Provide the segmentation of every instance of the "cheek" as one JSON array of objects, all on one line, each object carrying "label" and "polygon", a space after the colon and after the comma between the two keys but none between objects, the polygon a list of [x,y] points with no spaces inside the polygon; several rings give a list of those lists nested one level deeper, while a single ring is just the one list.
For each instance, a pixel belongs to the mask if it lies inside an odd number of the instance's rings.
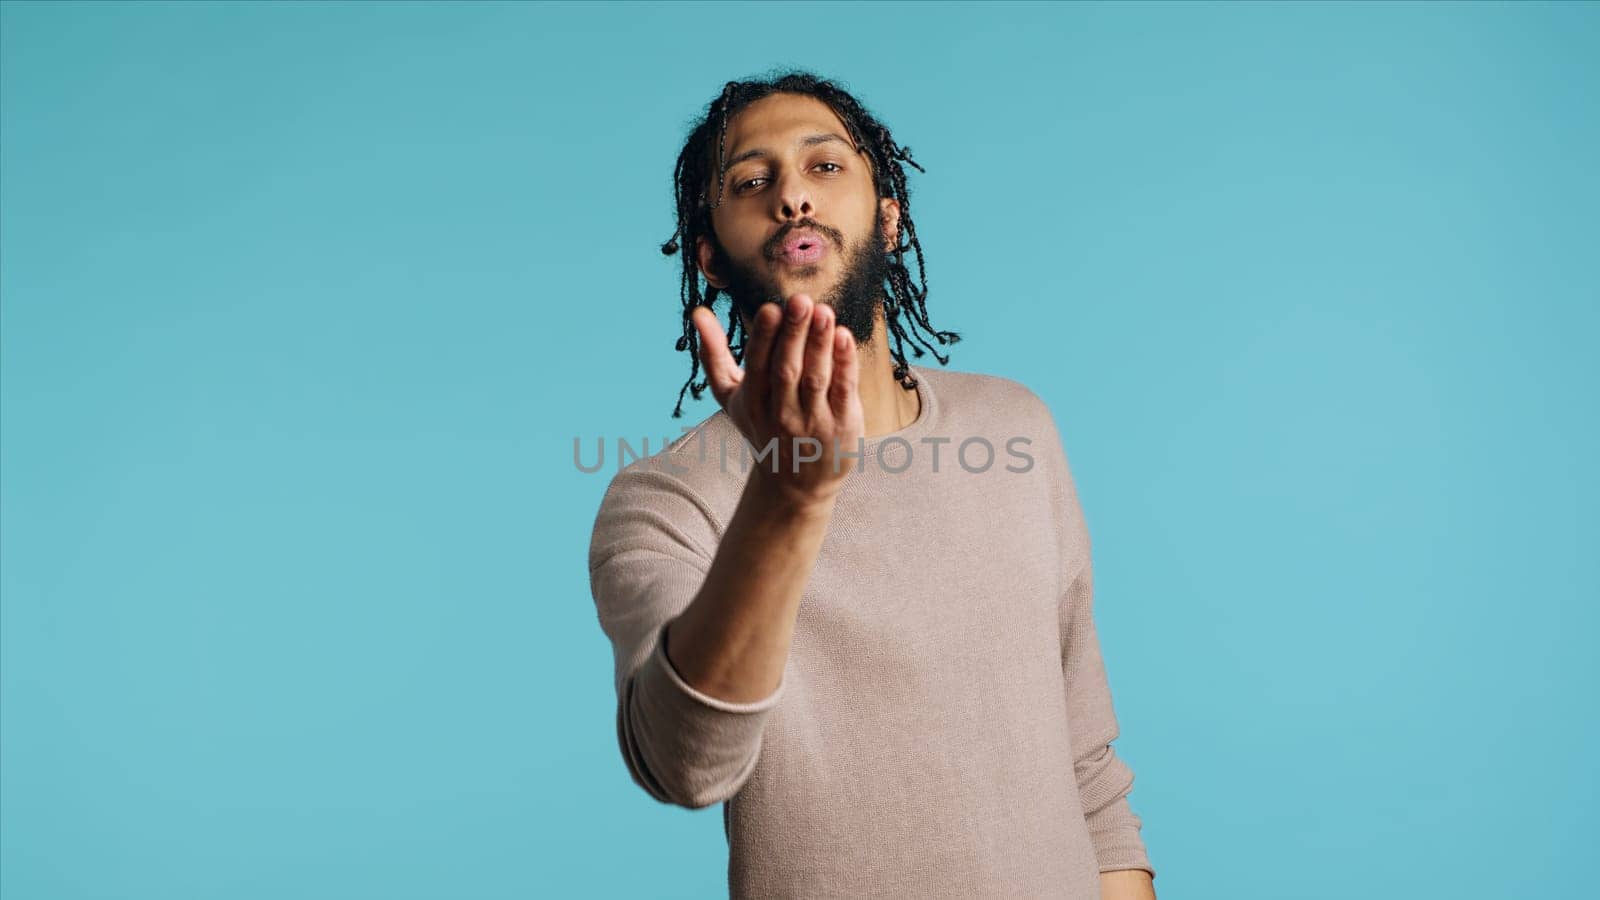
[{"label": "cheek", "polygon": [[718,220],[714,220],[718,235],[722,237],[722,242],[728,253],[737,259],[748,260],[760,255],[762,230],[759,222],[753,220],[753,216],[740,212],[731,212]]}]

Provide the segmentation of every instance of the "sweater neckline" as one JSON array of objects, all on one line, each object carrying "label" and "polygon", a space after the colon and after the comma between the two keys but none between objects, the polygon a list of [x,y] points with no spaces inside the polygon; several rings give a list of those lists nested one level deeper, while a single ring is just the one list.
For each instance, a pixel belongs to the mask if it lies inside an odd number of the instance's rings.
[{"label": "sweater neckline", "polygon": [[909,372],[916,380],[915,390],[919,399],[919,411],[917,417],[909,424],[895,431],[867,438],[863,446],[865,450],[873,450],[882,442],[892,440],[903,441],[911,443],[928,431],[936,417],[937,403],[937,394],[932,388],[925,369],[908,363],[907,367]]}]

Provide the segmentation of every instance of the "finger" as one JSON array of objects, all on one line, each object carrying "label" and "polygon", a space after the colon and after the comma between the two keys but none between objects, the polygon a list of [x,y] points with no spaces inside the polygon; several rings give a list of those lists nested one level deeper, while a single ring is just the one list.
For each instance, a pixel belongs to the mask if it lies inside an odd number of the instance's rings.
[{"label": "finger", "polygon": [[801,407],[814,420],[825,417],[829,410],[828,390],[832,375],[834,316],[831,307],[820,303],[815,305],[806,344],[798,398]]},{"label": "finger", "polygon": [[693,323],[699,335],[701,356],[711,390],[719,405],[726,405],[727,400],[742,379],[743,373],[733,358],[719,320],[713,311],[706,307],[696,307],[692,313]]},{"label": "finger", "polygon": [[795,294],[786,302],[784,320],[769,366],[771,382],[770,389],[774,413],[786,409],[795,409],[798,405],[798,385],[803,366],[803,353],[814,304],[807,294]]},{"label": "finger", "polygon": [[859,374],[859,363],[855,339],[847,326],[839,325],[834,328],[834,367],[829,392],[829,398],[836,421],[844,421],[857,394]]},{"label": "finger", "polygon": [[747,389],[765,400],[769,382],[769,365],[772,345],[783,317],[783,305],[764,301],[755,312],[743,359]]}]

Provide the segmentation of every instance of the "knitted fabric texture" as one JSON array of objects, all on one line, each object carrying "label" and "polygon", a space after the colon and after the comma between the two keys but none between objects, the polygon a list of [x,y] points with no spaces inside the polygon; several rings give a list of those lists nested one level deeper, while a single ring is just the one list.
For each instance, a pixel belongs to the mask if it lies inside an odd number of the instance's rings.
[{"label": "knitted fabric texture", "polygon": [[996,376],[912,366],[922,407],[911,426],[867,440],[835,503],[818,558],[802,595],[782,683],[764,700],[734,704],[695,690],[670,664],[661,641],[663,627],[690,605],[705,577],[749,474],[749,444],[720,409],[656,454],[632,461],[612,477],[594,524],[588,563],[599,622],[614,648],[617,740],[633,781],[656,800],[694,809],[723,804],[731,898],[1099,898],[1098,873],[1138,867],[1154,874],[1129,797],[1135,775],[1111,746],[1119,730],[1095,626],[1090,538],[1055,421],[1042,399],[1018,382]]}]

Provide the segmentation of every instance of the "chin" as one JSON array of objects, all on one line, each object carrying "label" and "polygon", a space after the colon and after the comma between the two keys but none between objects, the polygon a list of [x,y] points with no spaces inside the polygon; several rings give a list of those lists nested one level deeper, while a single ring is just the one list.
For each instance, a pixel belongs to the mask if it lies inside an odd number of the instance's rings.
[{"label": "chin", "polygon": [[783,289],[783,295],[787,297],[797,292],[804,292],[808,294],[815,300],[819,300],[825,294],[830,294],[838,287],[838,279],[830,277],[825,273],[819,271],[813,273],[801,272],[792,277],[781,282]]}]

